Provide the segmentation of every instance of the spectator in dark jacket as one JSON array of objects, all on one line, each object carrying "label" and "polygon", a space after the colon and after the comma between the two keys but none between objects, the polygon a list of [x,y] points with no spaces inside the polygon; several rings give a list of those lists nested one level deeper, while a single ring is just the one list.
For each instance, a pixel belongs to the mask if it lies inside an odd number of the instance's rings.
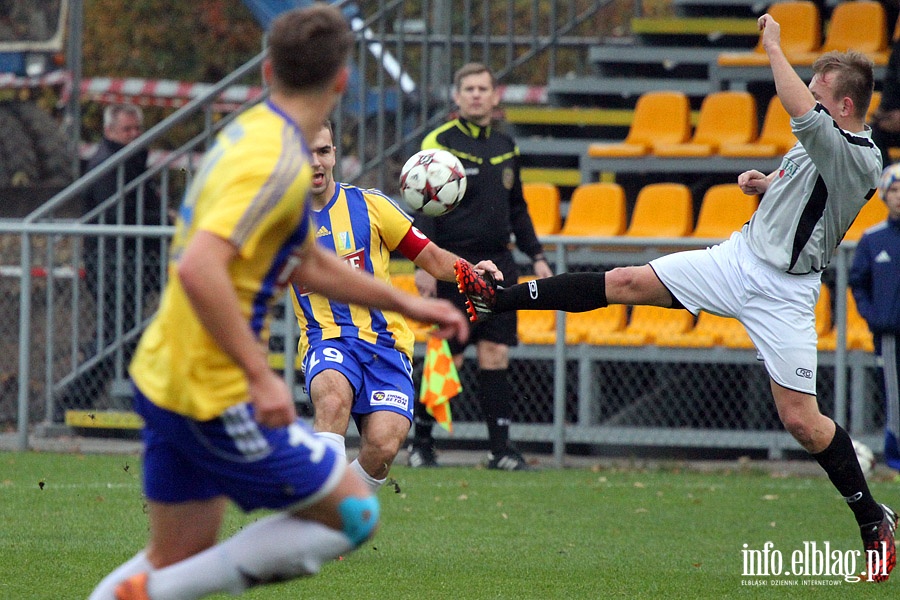
[{"label": "spectator in dark jacket", "polygon": [[858,243],[850,273],[849,282],[860,314],[865,318],[873,335],[877,362],[883,373],[884,392],[886,404],[885,461],[891,468],[900,470],[900,354],[896,345],[900,337],[900,163],[885,168],[879,187],[881,197],[885,202],[889,211],[887,220],[868,229]]},{"label": "spectator in dark jacket", "polygon": [[[97,325],[92,341],[83,348],[84,359],[106,351],[117,339],[117,304],[121,304],[122,340],[129,355],[139,332],[139,325],[151,295],[158,291],[160,284],[161,240],[151,238],[140,239],[133,236],[86,236],[84,240],[84,263],[87,288],[96,304],[96,313],[103,323]],[[152,184],[142,185],[119,197],[119,169],[113,169],[102,176],[89,187],[84,196],[86,213],[104,206],[89,222],[107,225],[162,225],[160,200]],[[86,167],[87,172],[96,168],[140,136],[144,130],[142,109],[136,105],[108,105],[103,112],[103,137]],[[64,391],[63,407],[91,407],[96,397],[102,394],[108,381],[113,375],[112,363],[107,355],[78,376]],[[125,160],[122,186],[141,176],[147,168],[148,150],[142,149]],[[119,272],[122,276],[121,297],[117,297]]]}]

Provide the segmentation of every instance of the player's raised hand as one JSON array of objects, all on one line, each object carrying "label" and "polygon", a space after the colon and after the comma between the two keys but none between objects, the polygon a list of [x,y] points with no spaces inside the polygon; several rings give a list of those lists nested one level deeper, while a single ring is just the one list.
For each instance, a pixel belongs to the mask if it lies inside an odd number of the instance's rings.
[{"label": "player's raised hand", "polygon": [[761,32],[762,38],[762,43],[763,47],[770,45],[780,46],[780,24],[770,15],[767,13],[758,18],[758,27]]}]

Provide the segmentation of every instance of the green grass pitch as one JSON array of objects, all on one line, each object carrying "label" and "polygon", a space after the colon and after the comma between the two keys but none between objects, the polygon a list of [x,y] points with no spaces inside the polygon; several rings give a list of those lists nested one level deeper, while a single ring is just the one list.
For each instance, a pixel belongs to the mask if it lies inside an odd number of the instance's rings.
[{"label": "green grass pitch", "polygon": [[[471,468],[411,469],[395,466],[392,484],[381,489],[382,527],[377,536],[355,553],[326,566],[318,577],[252,590],[242,597],[262,600],[295,598],[422,599],[768,598],[883,597],[900,584],[896,579],[884,584],[842,583],[839,577],[744,577],[744,547],[761,550],[767,541],[783,556],[787,571],[792,553],[811,541],[841,553],[862,548],[851,513],[825,478],[776,476],[750,468],[704,474],[672,467],[652,470],[615,468],[571,469],[510,473]],[[0,598],[14,600],[86,598],[97,581],[141,547],[148,533],[140,487],[140,459],[136,456],[0,452]],[[878,499],[898,505],[896,483],[878,480],[871,485]],[[230,534],[253,518],[231,511],[223,533]]]}]

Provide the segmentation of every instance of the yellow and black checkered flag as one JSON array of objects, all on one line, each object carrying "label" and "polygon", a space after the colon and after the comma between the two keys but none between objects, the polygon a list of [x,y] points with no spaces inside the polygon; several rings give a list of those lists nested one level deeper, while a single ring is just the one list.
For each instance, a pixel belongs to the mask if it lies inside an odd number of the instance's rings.
[{"label": "yellow and black checkered flag", "polygon": [[427,412],[433,416],[437,422],[452,434],[452,418],[449,400],[463,391],[457,371],[447,341],[430,335],[426,347],[426,353],[419,397],[419,401],[425,405]]}]

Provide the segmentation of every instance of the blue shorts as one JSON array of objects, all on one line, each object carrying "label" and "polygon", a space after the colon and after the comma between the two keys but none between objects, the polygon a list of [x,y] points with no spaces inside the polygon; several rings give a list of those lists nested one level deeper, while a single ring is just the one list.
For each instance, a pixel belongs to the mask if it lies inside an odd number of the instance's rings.
[{"label": "blue shorts", "polygon": [[227,496],[245,511],[263,508],[276,510],[295,509],[313,503],[330,492],[341,479],[345,464],[326,443],[314,435],[307,425],[298,421],[288,427],[271,429],[259,425],[254,419],[252,405],[246,403],[233,406],[219,417],[208,421],[197,421],[158,407],[135,388],[134,409],[144,420],[143,438],[145,446],[143,461],[144,490],[148,499],[158,502],[173,503],[204,500],[223,495]]},{"label": "blue shorts", "polygon": [[407,355],[401,351],[369,343],[358,338],[336,338],[312,343],[304,357],[303,364],[307,393],[311,382],[320,371],[330,369],[337,370],[347,378],[354,390],[355,399],[350,412],[359,428],[359,416],[378,411],[390,411],[405,415],[412,423],[413,415],[413,403],[415,396],[412,377],[412,365]]}]

